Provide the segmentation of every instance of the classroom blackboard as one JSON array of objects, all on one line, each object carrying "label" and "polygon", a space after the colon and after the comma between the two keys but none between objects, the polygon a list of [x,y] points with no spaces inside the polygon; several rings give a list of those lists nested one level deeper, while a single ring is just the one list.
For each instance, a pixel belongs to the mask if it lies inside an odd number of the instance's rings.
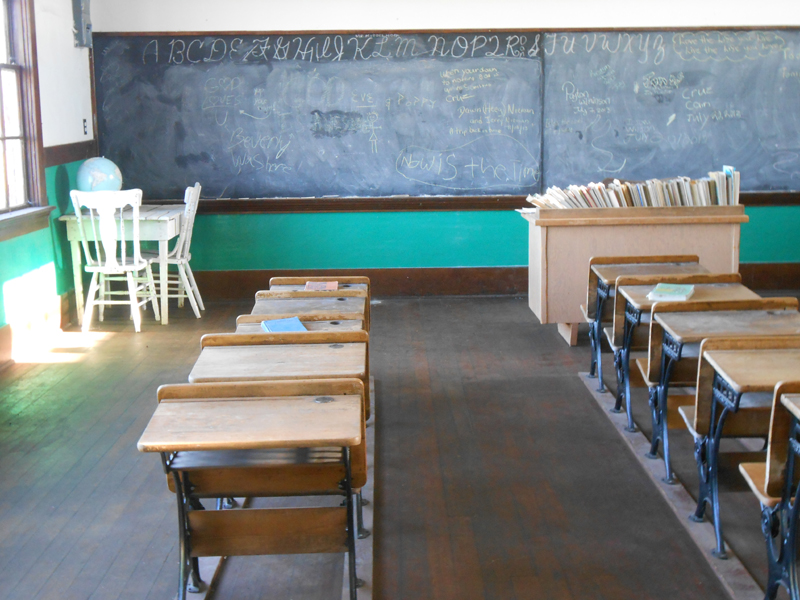
[{"label": "classroom blackboard", "polygon": [[182,198],[184,187],[201,181],[205,198],[460,196],[527,194],[540,190],[542,67],[538,35],[506,33],[424,34],[209,35],[199,36],[98,35],[94,42],[95,83],[100,153],[119,165],[127,187],[141,187],[147,199]]},{"label": "classroom blackboard", "polygon": [[740,170],[742,190],[800,190],[800,32],[793,30],[728,31],[628,32],[577,32],[544,34],[542,44],[544,68],[543,186],[562,186],[612,178],[639,180],[685,175],[695,178],[730,164]]},{"label": "classroom blackboard", "polygon": [[782,30],[450,33],[388,34],[286,34],[185,36],[104,34],[96,36],[94,55],[99,144],[101,153],[119,164],[127,186],[141,187],[149,199],[181,197],[183,188],[200,180],[205,198],[490,196],[525,195],[552,185],[564,186],[609,178],[639,180],[685,175],[695,178],[728,164],[742,171],[742,191],[800,190],[800,30]]}]

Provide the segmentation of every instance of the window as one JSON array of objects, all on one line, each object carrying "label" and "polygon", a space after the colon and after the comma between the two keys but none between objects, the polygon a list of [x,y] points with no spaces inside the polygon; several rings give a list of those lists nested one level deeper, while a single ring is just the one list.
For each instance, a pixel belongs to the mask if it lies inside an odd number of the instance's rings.
[{"label": "window", "polygon": [[36,78],[33,8],[33,0],[0,0],[2,4],[0,8],[0,214],[18,209],[38,205],[45,195],[40,160],[41,151],[40,120],[38,102],[38,82]]},{"label": "window", "polygon": [[27,198],[25,182],[24,147],[24,140],[22,132],[22,112],[20,104],[19,81],[20,66],[15,64],[9,39],[8,16],[7,4],[3,0],[3,9],[0,13],[0,74],[0,210],[9,210],[27,205]]}]

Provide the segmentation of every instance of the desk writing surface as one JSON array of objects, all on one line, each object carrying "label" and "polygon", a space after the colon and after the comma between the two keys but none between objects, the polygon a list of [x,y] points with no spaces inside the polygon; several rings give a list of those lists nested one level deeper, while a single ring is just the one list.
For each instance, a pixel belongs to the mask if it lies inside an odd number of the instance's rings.
[{"label": "desk writing surface", "polygon": [[203,348],[188,378],[190,383],[232,381],[252,381],[285,379],[358,377],[364,379],[366,371],[366,343],[344,343],[340,344],[317,344],[218,346]]},{"label": "desk writing surface", "polygon": [[781,398],[781,402],[787,409],[795,418],[800,419],[800,394],[784,394]]},{"label": "desk writing surface", "polygon": [[354,395],[329,396],[333,401],[318,403],[315,396],[261,398],[241,400],[233,399],[204,399],[200,401],[163,401],[158,406],[136,447],[144,452],[206,451],[333,446],[355,446],[361,442],[361,397]]},{"label": "desk writing surface", "polygon": [[[694,284],[694,293],[687,301],[706,301],[749,300],[760,299],[759,295],[740,283],[714,283],[712,284]],[[622,286],[619,291],[633,308],[643,311],[649,311],[655,302],[647,299],[647,295],[657,286],[653,285],[635,285],[633,286]]]},{"label": "desk writing surface", "polygon": [[760,349],[756,350],[714,351],[705,352],[704,357],[717,373],[725,379],[737,393],[773,391],[776,382],[800,378],[800,349],[790,349]]},{"label": "desk writing surface", "polygon": [[800,335],[800,312],[788,310],[744,310],[742,311],[707,311],[680,313],[657,313],[655,319],[676,341],[684,343],[700,343],[704,338],[717,337],[744,337],[778,335]]},{"label": "desk writing surface", "polygon": [[708,269],[697,263],[637,263],[633,264],[607,264],[593,265],[592,270],[604,284],[614,286],[617,278],[621,276],[669,275],[678,275],[705,274],[709,273]]},{"label": "desk writing surface", "polygon": [[[362,320],[304,321],[301,321],[308,331],[358,331],[363,330],[364,323]],[[255,323],[241,323],[237,325],[236,333],[249,334],[260,333],[264,333],[260,322]]]},{"label": "desk writing surface", "polygon": [[[305,285],[297,284],[278,284],[269,286],[270,291],[305,291]],[[364,283],[354,283],[350,284],[346,283],[338,283],[338,290],[361,290],[367,292],[368,290],[368,285]]]},{"label": "desk writing surface", "polygon": [[312,315],[316,313],[343,312],[355,312],[363,315],[365,310],[365,298],[361,297],[314,297],[310,298],[272,298],[256,300],[254,307],[250,314],[293,314],[298,316],[307,315]]}]

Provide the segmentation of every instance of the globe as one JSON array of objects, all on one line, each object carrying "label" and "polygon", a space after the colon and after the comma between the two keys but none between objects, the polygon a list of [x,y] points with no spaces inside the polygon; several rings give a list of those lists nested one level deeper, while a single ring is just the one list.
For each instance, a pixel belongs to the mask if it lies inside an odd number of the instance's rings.
[{"label": "globe", "polygon": [[119,191],[122,187],[122,176],[120,170],[114,162],[103,157],[96,157],[86,160],[79,168],[77,174],[77,188],[81,191]]}]

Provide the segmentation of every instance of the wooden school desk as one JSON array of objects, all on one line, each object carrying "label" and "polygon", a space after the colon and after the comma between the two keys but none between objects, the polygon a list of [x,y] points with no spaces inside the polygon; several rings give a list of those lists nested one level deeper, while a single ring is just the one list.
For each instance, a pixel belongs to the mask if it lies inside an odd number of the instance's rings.
[{"label": "wooden school desk", "polygon": [[350,275],[346,276],[313,276],[291,277],[271,277],[269,283],[270,286],[269,291],[304,291],[306,282],[325,282],[336,281],[339,285],[339,290],[346,291],[363,291],[366,295],[366,302],[364,314],[367,332],[369,331],[371,323],[370,308],[371,310],[371,283],[368,277],[355,275]]},{"label": "wooden school desk", "polygon": [[724,339],[710,339],[704,343],[701,351],[700,374],[695,406],[682,407],[682,413],[695,440],[700,488],[694,520],[702,521],[707,503],[711,506],[716,538],[715,556],[726,557],[720,517],[720,505],[718,483],[719,444],[722,437],[768,437],[773,403],[773,390],[778,382],[800,378],[800,338],[788,336],[784,338]]},{"label": "wooden school desk", "polygon": [[[649,457],[656,458],[659,441],[663,441],[663,450],[666,473],[665,482],[674,483],[670,460],[668,430],[667,424],[668,394],[670,384],[696,386],[699,349],[699,343],[708,338],[731,337],[735,338],[800,335],[800,314],[797,310],[798,304],[796,298],[770,298],[757,300],[724,302],[686,302],[656,303],[652,309],[653,319],[651,323],[648,357],[644,375],[650,389],[650,401],[652,408],[653,430]],[[682,361],[685,349],[691,356],[690,361]],[[680,312],[689,309],[694,312]]]},{"label": "wooden school desk", "polygon": [[[699,264],[697,256],[666,255],[666,256],[632,257],[592,257],[590,264],[586,306],[580,306],[590,324],[590,338],[593,353],[588,376],[594,377],[596,365],[598,372],[598,391],[605,391],[602,374],[601,342],[602,336],[602,322],[607,300],[615,295],[615,281],[622,276],[659,275],[702,273],[708,273],[707,269]],[[574,345],[575,341],[571,340],[569,345]]]},{"label": "wooden school desk", "polygon": [[283,315],[300,316],[317,315],[331,313],[356,313],[365,319],[367,330],[369,329],[369,322],[366,317],[368,309],[366,293],[361,290],[352,290],[337,292],[258,292],[251,314],[258,315]]},{"label": "wooden school desk", "polygon": [[[330,552],[347,552],[349,556],[350,598],[356,599],[355,547],[350,449],[360,446],[363,436],[363,402],[362,395],[336,389],[328,381],[325,395],[309,394],[302,387],[321,383],[312,381],[297,384],[298,390],[277,391],[263,397],[244,390],[215,397],[213,386],[163,386],[159,393],[160,403],[137,445],[141,452],[159,452],[166,472],[178,497],[178,518],[180,534],[179,600],[185,600],[190,571],[194,590],[200,587],[197,557],[212,556]],[[341,448],[341,454],[334,462],[344,463],[344,478],[336,477],[327,493],[342,493],[347,499],[344,507],[269,509],[200,510],[199,498],[236,493],[243,484],[255,496],[275,495],[269,472],[275,460],[267,455],[259,463],[260,452],[281,449],[311,448]],[[163,387],[184,389],[177,397],[161,399]],[[309,484],[299,482],[304,476],[316,480],[315,471],[306,469],[310,474],[294,476],[298,490]],[[238,456],[241,463],[224,469],[231,456]],[[236,475],[245,469],[249,473],[247,481]],[[213,466],[190,466],[199,460]],[[323,490],[308,490],[304,495],[319,493]]]},{"label": "wooden school desk", "polygon": [[[364,319],[356,313],[341,313],[339,314],[304,315],[299,318],[308,331],[353,331],[364,330]],[[261,324],[263,320],[290,318],[298,315],[282,315],[276,316],[247,314],[237,317],[236,333],[250,334],[265,333]]]},{"label": "wooden school desk", "polygon": [[364,331],[344,331],[339,333],[328,331],[315,331],[272,334],[208,334],[201,338],[201,352],[188,377],[190,383],[251,381],[298,380],[313,378],[358,378],[364,383],[367,420],[371,413],[369,386],[368,334]]},{"label": "wooden school desk", "polygon": [[796,573],[798,556],[797,539],[797,525],[800,514],[800,502],[796,501],[800,489],[797,484],[798,461],[800,461],[800,381],[795,380],[776,385],[766,461],[758,463],[743,463],[738,466],[741,473],[760,502],[762,529],[766,542],[768,579],[764,598],[774,598],[779,587],[783,584],[791,598],[797,598],[800,593],[800,587]]},{"label": "wooden school desk", "polygon": [[760,296],[740,283],[741,278],[739,274],[697,274],[699,275],[655,276],[640,277],[622,276],[617,278],[618,285],[614,303],[614,316],[612,328],[605,333],[615,355],[615,369],[617,377],[617,403],[614,410],[620,410],[624,398],[628,417],[627,431],[635,430],[631,415],[630,368],[631,351],[643,342],[646,350],[646,340],[637,341],[635,335],[644,315],[648,316],[655,302],[646,298],[659,282],[679,283],[694,285],[695,291],[689,301],[709,302],[758,299]]},{"label": "wooden school desk", "polygon": [[[139,227],[141,241],[158,241],[159,265],[160,313],[162,325],[168,324],[168,289],[167,285],[168,269],[167,263],[168,247],[168,242],[180,233],[181,221],[184,210],[183,206],[173,205],[141,205],[140,210]],[[67,237],[70,242],[72,261],[78,324],[82,324],[84,302],[82,276],[83,271],[80,244],[80,234],[78,228],[77,219],[74,214],[67,214],[58,219],[66,223]],[[92,231],[86,230],[87,237],[91,243]]]}]

